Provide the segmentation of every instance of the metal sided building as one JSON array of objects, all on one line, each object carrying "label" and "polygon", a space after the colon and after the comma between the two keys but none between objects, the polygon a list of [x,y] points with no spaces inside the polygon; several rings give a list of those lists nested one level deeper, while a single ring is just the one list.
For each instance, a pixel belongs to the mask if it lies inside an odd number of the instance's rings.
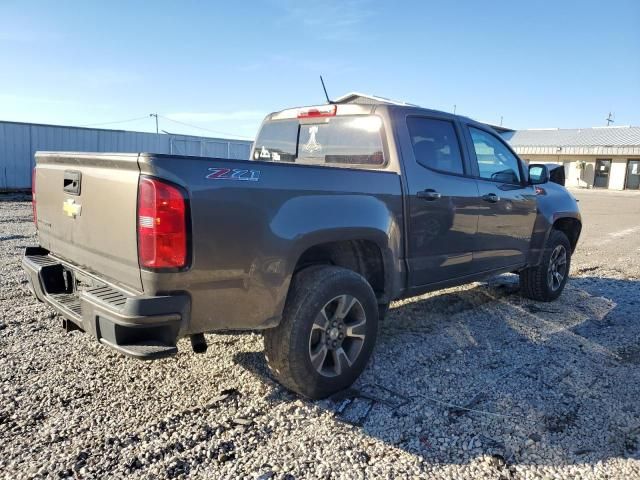
[{"label": "metal sided building", "polygon": [[34,163],[34,155],[36,151],[71,151],[136,153],[141,152],[158,153],[239,159],[249,159],[252,142],[248,141],[172,134],[158,134],[119,130],[114,130],[0,121],[0,191],[25,190],[31,188],[31,176]]}]

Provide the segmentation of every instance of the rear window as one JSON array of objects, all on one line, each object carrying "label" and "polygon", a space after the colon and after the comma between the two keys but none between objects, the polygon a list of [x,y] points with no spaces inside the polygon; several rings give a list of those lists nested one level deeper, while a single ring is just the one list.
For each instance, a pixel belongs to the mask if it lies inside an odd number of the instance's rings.
[{"label": "rear window", "polygon": [[297,119],[281,120],[265,123],[256,140],[253,156],[253,160],[315,164],[380,166],[385,163],[381,134],[382,122],[379,116],[364,116],[343,116],[317,119],[317,121],[300,123]]}]

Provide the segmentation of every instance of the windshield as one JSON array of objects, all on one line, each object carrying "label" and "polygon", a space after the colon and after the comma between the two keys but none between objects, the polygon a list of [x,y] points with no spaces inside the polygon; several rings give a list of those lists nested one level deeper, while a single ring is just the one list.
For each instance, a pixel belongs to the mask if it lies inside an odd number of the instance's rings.
[{"label": "windshield", "polygon": [[279,120],[265,123],[256,139],[253,156],[254,160],[281,162],[290,162],[310,164],[325,164],[355,166],[359,165],[380,166],[385,163],[381,133],[382,121],[380,117],[372,115],[361,115],[357,116],[342,116],[318,119],[311,122],[307,121],[301,122],[297,119]]}]

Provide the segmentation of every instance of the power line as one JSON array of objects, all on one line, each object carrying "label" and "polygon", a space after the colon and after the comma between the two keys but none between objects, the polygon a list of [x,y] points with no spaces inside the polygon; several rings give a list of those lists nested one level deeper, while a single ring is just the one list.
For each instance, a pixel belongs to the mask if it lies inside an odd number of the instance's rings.
[{"label": "power line", "polygon": [[158,133],[158,128],[157,124],[158,118],[162,118],[168,121],[192,128],[217,134],[217,135],[232,136],[242,139],[253,140],[253,137],[244,136],[228,132],[214,130],[180,121],[158,114],[150,114],[149,116],[145,116],[115,121],[78,125],[81,127],[87,127],[109,125],[120,124],[147,119],[150,117],[155,117],[156,121],[156,133]]},{"label": "power line", "polygon": [[253,140],[253,137],[250,137],[227,132],[220,131],[214,130],[184,122],[178,121],[162,115],[157,115],[166,120],[179,124],[193,128],[221,135],[238,137],[244,139]]},{"label": "power line", "polygon": [[87,124],[83,125],[79,125],[79,127],[88,127],[93,126],[108,125],[126,123],[140,120],[149,118],[146,116],[143,117],[139,117],[128,119],[116,121],[97,123]]}]

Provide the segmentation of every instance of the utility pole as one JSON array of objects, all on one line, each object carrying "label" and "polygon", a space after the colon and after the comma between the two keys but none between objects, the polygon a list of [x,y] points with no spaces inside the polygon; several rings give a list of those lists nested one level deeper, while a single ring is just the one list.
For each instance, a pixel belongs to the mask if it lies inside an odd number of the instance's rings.
[{"label": "utility pole", "polygon": [[148,115],[151,117],[155,117],[156,129],[156,134],[159,134],[158,119],[158,114],[156,113],[152,113]]},{"label": "utility pole", "polygon": [[503,126],[503,116],[501,116],[500,119],[500,126]]},{"label": "utility pole", "polygon": [[455,103],[453,106],[453,113],[455,116],[456,112],[457,106]]},{"label": "utility pole", "polygon": [[613,118],[612,119],[612,114],[610,111],[606,120],[607,122],[607,126],[610,126],[610,124],[615,122]]}]

